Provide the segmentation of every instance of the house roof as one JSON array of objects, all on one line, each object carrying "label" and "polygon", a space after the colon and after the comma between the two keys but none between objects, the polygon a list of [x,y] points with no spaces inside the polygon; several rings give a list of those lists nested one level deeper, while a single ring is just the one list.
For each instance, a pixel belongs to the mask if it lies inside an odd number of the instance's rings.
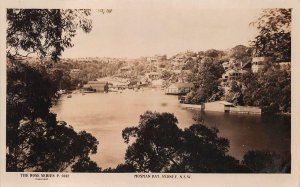
[{"label": "house roof", "polygon": [[245,68],[251,68],[251,64],[252,63],[248,62],[244,64],[243,63],[242,69]]}]

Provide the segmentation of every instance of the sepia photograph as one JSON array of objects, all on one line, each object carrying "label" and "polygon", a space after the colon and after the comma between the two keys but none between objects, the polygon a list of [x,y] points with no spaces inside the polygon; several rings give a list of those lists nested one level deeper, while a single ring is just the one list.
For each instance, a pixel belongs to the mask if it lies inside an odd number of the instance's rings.
[{"label": "sepia photograph", "polygon": [[6,61],[5,65],[6,79],[5,144],[5,173],[36,173],[37,178],[41,177],[41,173],[60,173],[62,177],[73,173],[88,174],[97,174],[132,173],[135,178],[153,178],[156,172],[158,178],[190,178],[196,174],[291,174],[293,162],[292,155],[292,78],[292,46],[293,8],[253,7],[246,8],[178,7],[174,5],[168,8],[152,6],[147,9],[106,7],[100,8],[5,8]]}]

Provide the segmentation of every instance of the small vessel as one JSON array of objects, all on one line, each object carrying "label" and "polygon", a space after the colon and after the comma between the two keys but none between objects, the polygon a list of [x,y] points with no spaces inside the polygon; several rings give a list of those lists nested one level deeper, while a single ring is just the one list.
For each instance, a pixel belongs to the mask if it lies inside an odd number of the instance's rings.
[{"label": "small vessel", "polygon": [[72,96],[73,95],[68,95],[67,98],[71,98]]}]

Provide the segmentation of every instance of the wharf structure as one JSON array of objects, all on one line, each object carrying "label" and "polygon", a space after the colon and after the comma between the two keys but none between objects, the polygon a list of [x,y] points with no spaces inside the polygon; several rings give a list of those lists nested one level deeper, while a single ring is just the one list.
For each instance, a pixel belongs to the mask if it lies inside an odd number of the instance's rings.
[{"label": "wharf structure", "polygon": [[189,109],[199,109],[203,111],[221,112],[228,113],[250,114],[256,114],[260,115],[262,112],[261,108],[257,107],[249,106],[236,106],[232,103],[224,101],[214,101],[216,102],[211,102],[200,104],[202,105],[185,104],[181,104],[181,107]]}]

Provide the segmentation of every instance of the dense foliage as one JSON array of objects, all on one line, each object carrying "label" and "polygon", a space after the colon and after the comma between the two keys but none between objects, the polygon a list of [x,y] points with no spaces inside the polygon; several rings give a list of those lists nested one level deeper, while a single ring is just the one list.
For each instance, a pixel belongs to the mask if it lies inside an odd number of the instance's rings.
[{"label": "dense foliage", "polygon": [[76,30],[81,27],[84,32],[90,32],[92,28],[92,21],[88,18],[91,14],[91,10],[80,9],[7,9],[7,21],[8,25],[7,30],[7,57],[11,58],[14,57],[27,56],[32,53],[36,54],[42,58],[48,56],[50,56],[53,60],[57,61],[61,55],[65,48],[72,47],[72,39],[76,34]]},{"label": "dense foliage", "polygon": [[194,71],[192,76],[189,77],[189,81],[197,83],[198,87],[198,89],[188,94],[186,101],[188,103],[192,103],[197,104],[209,101],[221,100],[220,99],[223,95],[223,91],[220,87],[221,79],[222,75],[224,72],[224,70],[221,64],[221,62],[215,59],[208,59],[204,58],[202,62],[198,66],[197,70]]},{"label": "dense foliage", "polygon": [[42,66],[33,67],[19,62],[8,62],[7,71],[7,95],[6,99],[7,103],[6,143],[7,149],[7,171],[63,171],[78,160],[84,159],[88,158],[89,154],[93,154],[97,152],[98,141],[90,134],[84,131],[76,133],[72,127],[67,125],[65,122],[56,120],[56,115],[50,112],[50,108],[56,99],[57,83],[58,79],[53,79],[55,72],[48,71]]},{"label": "dense foliage", "polygon": [[282,9],[276,8],[278,9],[264,9],[261,14],[261,15],[256,21],[252,23],[259,31],[259,32],[252,44],[255,50],[255,55],[260,56],[265,56],[272,57],[276,62],[285,61],[290,61],[291,59],[291,9]]},{"label": "dense foliage", "polygon": [[239,105],[258,106],[262,108],[265,113],[279,113],[277,112],[286,113],[291,113],[291,73],[290,71],[273,68],[271,68],[255,74],[251,72],[244,74],[238,82],[235,81],[231,82],[230,90],[225,97],[226,100],[235,104]]},{"label": "dense foliage", "polygon": [[253,49],[242,45],[238,45],[234,47],[228,52],[227,57],[230,58],[234,59],[238,61],[245,62],[243,63],[251,62],[252,58],[252,55]]}]

